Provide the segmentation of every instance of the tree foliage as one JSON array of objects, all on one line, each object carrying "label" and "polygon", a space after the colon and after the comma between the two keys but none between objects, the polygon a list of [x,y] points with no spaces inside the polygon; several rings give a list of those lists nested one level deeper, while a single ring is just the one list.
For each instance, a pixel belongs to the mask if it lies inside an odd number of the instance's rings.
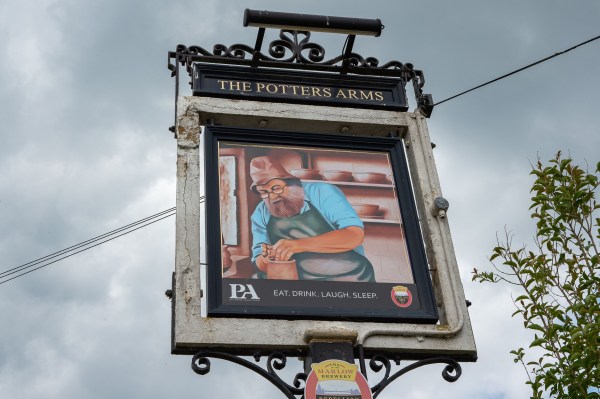
[{"label": "tree foliage", "polygon": [[[531,190],[532,195],[531,216],[536,222],[535,246],[532,251],[524,247],[515,248],[511,241],[511,234],[507,232],[505,238],[494,248],[490,259],[495,270],[489,271],[473,271],[473,281],[516,284],[520,292],[519,296],[513,299],[516,309],[512,316],[521,317],[525,328],[533,332],[535,336],[528,348],[539,348],[535,350],[519,348],[512,351],[515,363],[521,363],[527,372],[533,398],[541,398],[547,395],[554,398],[600,398],[600,300],[599,292],[600,280],[600,206],[595,197],[599,186],[600,162],[596,165],[595,174],[585,171],[559,152],[546,166],[539,161],[532,168],[531,174],[536,177]],[[533,358],[531,352],[542,353]]]}]

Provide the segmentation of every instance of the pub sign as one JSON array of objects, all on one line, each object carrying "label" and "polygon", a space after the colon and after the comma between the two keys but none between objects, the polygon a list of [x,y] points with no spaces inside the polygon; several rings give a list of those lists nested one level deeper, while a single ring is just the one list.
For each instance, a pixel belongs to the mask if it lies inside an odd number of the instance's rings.
[{"label": "pub sign", "polygon": [[[168,295],[172,298],[172,354],[194,354],[193,370],[203,375],[210,370],[209,356],[239,362],[238,356],[272,354],[267,361],[269,375],[289,354],[317,360],[315,343],[336,341],[351,342],[361,358],[385,355],[427,359],[450,363],[444,372],[461,371],[454,359],[476,360],[477,353],[446,215],[447,203],[442,197],[426,121],[434,106],[431,96],[423,92],[424,75],[411,64],[394,61],[385,62],[353,52],[356,34],[380,35],[382,21],[246,10],[243,26],[259,27],[255,44],[215,44],[212,52],[198,46],[179,45],[168,54],[168,67],[175,79],[175,123],[170,129],[177,140],[177,208],[175,270]],[[306,382],[305,398],[341,396],[368,398],[370,393],[360,374],[340,363],[323,363]],[[341,54],[326,60],[324,47],[312,41],[311,31],[348,34]],[[193,96],[179,95],[180,69],[189,73]],[[417,105],[414,112],[408,112],[406,86],[410,81]],[[282,30],[263,52],[266,28]]]},{"label": "pub sign", "polygon": [[260,317],[360,320],[425,323],[436,323],[438,318],[402,141],[394,138],[355,137],[215,126],[206,126],[205,131],[205,154],[208,267],[208,316]]}]

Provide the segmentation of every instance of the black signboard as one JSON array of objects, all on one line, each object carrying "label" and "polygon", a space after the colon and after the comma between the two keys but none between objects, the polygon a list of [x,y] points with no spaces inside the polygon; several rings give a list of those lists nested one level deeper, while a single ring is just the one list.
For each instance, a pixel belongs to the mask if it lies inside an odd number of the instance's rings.
[{"label": "black signboard", "polygon": [[206,230],[208,272],[207,295],[209,316],[261,317],[360,320],[423,323],[436,323],[438,317],[406,161],[401,140],[388,138],[332,136],[278,131],[209,126],[205,128]]},{"label": "black signboard", "polygon": [[272,69],[268,71],[243,67],[238,67],[211,65],[196,63],[193,69],[192,89],[194,95],[209,96],[228,98],[240,98],[264,101],[275,101],[336,106],[349,106],[361,108],[384,109],[403,111],[408,110],[405,88],[406,83],[400,79],[386,78],[371,78],[333,74],[300,72],[279,70]]}]

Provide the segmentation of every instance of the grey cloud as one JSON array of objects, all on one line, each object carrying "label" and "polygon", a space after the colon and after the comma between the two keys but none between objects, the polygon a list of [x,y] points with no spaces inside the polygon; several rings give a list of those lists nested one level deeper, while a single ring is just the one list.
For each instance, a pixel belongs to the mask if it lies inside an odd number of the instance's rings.
[{"label": "grey cloud", "polygon": [[[309,1],[297,3],[271,1],[81,2],[59,0],[41,5],[30,0],[0,4],[0,34],[7,39],[0,44],[5,56],[0,61],[1,140],[0,149],[0,270],[15,266],[162,210],[174,206],[175,143],[167,129],[173,123],[173,79],[168,76],[166,53],[179,43],[200,45],[210,50],[213,44],[254,43],[256,29],[241,27],[243,8],[378,18],[387,26],[380,38],[358,37],[354,50],[384,62],[395,58],[424,70],[427,81],[425,88],[437,101],[598,34],[597,29],[598,2],[584,1],[575,6],[561,2],[417,2],[401,4],[391,1],[361,3]],[[529,160],[550,158],[557,149],[569,150],[577,160],[597,162],[599,116],[596,107],[600,83],[594,66],[599,62],[598,41],[525,72],[436,107],[429,123],[444,194],[450,201],[449,219],[468,298],[474,303],[470,310],[480,354],[480,362],[464,366],[464,376],[454,385],[442,381],[438,367],[420,371],[389,388],[381,398],[403,396],[437,397],[442,389],[447,397],[524,397],[527,393],[523,372],[513,364],[508,350],[527,341],[516,320],[511,319],[510,292],[469,283],[468,270],[485,263],[498,231],[508,224],[522,242],[529,242],[532,230],[527,211]],[[6,397],[31,398],[39,396],[69,398],[196,396],[273,397],[280,394],[266,382],[258,382],[250,372],[217,360],[208,376],[196,376],[189,367],[190,356],[170,356],[170,303],[162,293],[169,287],[174,255],[174,219],[169,219],[0,287],[0,389]],[[343,40],[330,35],[314,35],[332,57],[342,50]],[[181,93],[189,93],[184,81]]]}]

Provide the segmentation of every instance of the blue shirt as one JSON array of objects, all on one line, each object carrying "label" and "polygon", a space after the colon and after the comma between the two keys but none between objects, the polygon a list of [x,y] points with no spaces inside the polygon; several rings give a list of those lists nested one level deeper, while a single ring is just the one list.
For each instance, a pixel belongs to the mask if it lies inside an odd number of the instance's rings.
[{"label": "blue shirt", "polygon": [[[306,201],[309,201],[313,207],[317,209],[334,230],[339,230],[351,226],[356,226],[364,229],[363,223],[342,192],[338,187],[328,183],[316,182],[318,183],[302,183],[304,194],[305,203],[300,213],[306,212],[309,208]],[[268,222],[271,216],[264,201],[260,202],[251,217],[253,241],[252,252],[252,262],[261,254],[261,243],[274,244],[270,242],[266,228]],[[358,253],[364,256],[364,247],[361,245],[353,249]]]}]

